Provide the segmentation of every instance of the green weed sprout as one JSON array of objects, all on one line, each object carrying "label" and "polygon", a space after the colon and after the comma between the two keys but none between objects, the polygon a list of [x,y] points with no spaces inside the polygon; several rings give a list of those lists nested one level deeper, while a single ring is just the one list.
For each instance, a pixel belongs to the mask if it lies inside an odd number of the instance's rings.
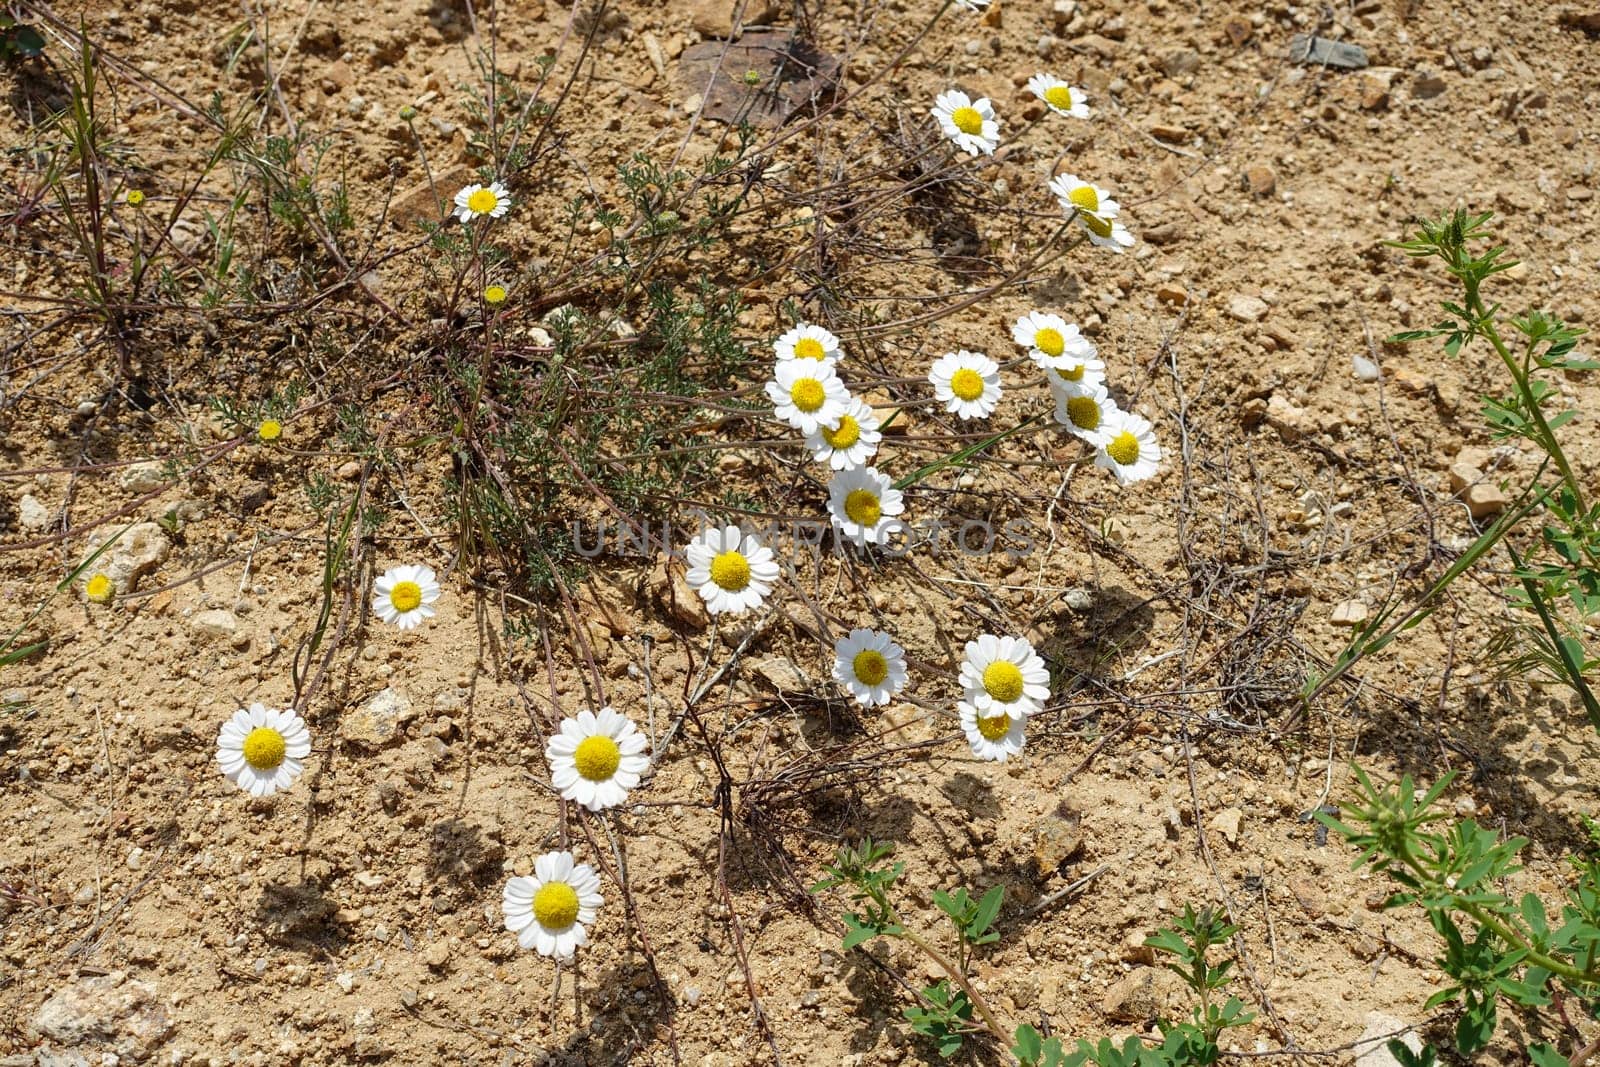
[{"label": "green weed sprout", "polygon": [[1182,917],[1147,940],[1149,946],[1174,958],[1166,966],[1180,976],[1197,998],[1190,1019],[1173,1025],[1161,1020],[1162,1042],[1155,1046],[1131,1036],[1120,1048],[1106,1038],[1095,1044],[1080,1038],[1074,1051],[1068,1052],[1060,1037],[1043,1035],[1031,1022],[1007,1027],[967,976],[972,950],[1000,939],[995,926],[1003,900],[1003,886],[994,886],[976,900],[965,887],[933,893],[933,902],[950,921],[956,941],[953,957],[937,946],[929,935],[906,926],[890,896],[906,865],[889,861],[894,846],[865,839],[856,847],[842,846],[834,862],[824,867],[829,876],[812,887],[813,893],[845,887],[857,909],[844,914],[846,951],[878,937],[896,938],[914,946],[949,976],[919,991],[919,1003],[902,1011],[914,1031],[930,1039],[945,1059],[960,1053],[967,1037],[986,1033],[1008,1051],[1018,1067],[1175,1067],[1216,1063],[1219,1057],[1218,1038],[1227,1029],[1248,1024],[1254,1017],[1235,996],[1219,1002],[1217,994],[1231,979],[1231,959],[1212,964],[1207,955],[1214,946],[1226,944],[1238,931],[1208,908],[1197,911],[1188,905]]},{"label": "green weed sprout", "polygon": [[[905,926],[889,896],[906,865],[899,862],[887,863],[894,846],[866,838],[856,848],[842,847],[833,864],[824,866],[829,876],[812,886],[813,893],[845,886],[860,910],[846,913],[843,948],[847,951],[877,937],[895,938],[913,945],[949,976],[921,991],[921,1004],[903,1010],[914,1031],[933,1040],[941,1055],[948,1059],[962,1049],[966,1036],[985,1029],[1003,1045],[1011,1036],[966,974],[973,948],[996,941],[1000,934],[992,929],[1003,901],[1003,887],[995,886],[975,901],[963,887],[952,893],[935,891],[933,901],[950,920],[956,936],[956,948],[953,960],[928,935]],[[981,1026],[974,1024],[974,1012],[982,1021]]]},{"label": "green weed sprout", "polygon": [[[1344,809],[1343,820],[1322,814],[1317,817],[1362,852],[1355,863],[1388,875],[1399,887],[1385,907],[1420,906],[1444,942],[1444,953],[1435,961],[1451,982],[1428,999],[1428,1010],[1448,1003],[1460,1006],[1453,1039],[1459,1054],[1470,1057],[1488,1044],[1495,1030],[1501,1001],[1529,1014],[1551,1008],[1559,1027],[1568,1033],[1572,1050],[1564,1055],[1549,1043],[1530,1046],[1530,1059],[1541,1067],[1588,1064],[1600,1050],[1600,1041],[1583,1042],[1571,1018],[1596,1018],[1600,1008],[1600,824],[1587,822],[1592,842],[1585,855],[1571,858],[1577,878],[1556,915],[1533,893],[1514,899],[1500,887],[1521,868],[1516,858],[1528,841],[1519,837],[1506,840],[1470,819],[1452,823],[1434,806],[1454,776],[1447,774],[1419,797],[1409,776],[1390,786],[1377,786],[1357,767],[1358,798]],[[1431,1051],[1407,1055],[1401,1063],[1433,1063]]]},{"label": "green weed sprout", "polygon": [[[1577,356],[1576,345],[1585,332],[1539,310],[1507,319],[1500,304],[1486,301],[1481,289],[1492,277],[1517,265],[1498,244],[1475,250],[1490,238],[1486,227],[1493,213],[1471,214],[1459,209],[1452,214],[1421,225],[1409,240],[1388,243],[1415,259],[1437,258],[1461,285],[1462,296],[1440,304],[1446,316],[1431,327],[1394,334],[1392,344],[1442,338],[1446,355],[1455,357],[1473,340],[1485,341],[1502,361],[1511,385],[1507,395],[1485,399],[1484,416],[1496,439],[1522,438],[1542,453],[1541,465],[1502,517],[1484,532],[1412,608],[1401,613],[1388,606],[1358,633],[1332,669],[1306,686],[1308,704],[1361,657],[1377,650],[1430,613],[1446,587],[1497,542],[1505,540],[1517,584],[1507,598],[1523,612],[1528,622],[1496,637],[1492,645],[1508,675],[1540,674],[1569,686],[1579,697],[1592,725],[1600,731],[1600,703],[1587,680],[1600,670],[1600,659],[1590,655],[1582,635],[1585,621],[1600,613],[1600,504],[1591,503],[1565,452],[1557,431],[1575,416],[1575,409],[1555,409],[1560,393],[1551,376],[1600,368],[1600,362]],[[1521,550],[1506,537],[1529,516],[1539,522],[1538,538]]]}]

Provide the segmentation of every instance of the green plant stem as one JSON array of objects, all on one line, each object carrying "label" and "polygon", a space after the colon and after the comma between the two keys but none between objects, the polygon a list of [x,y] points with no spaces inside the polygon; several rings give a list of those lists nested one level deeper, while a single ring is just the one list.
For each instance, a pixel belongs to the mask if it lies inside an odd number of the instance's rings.
[{"label": "green plant stem", "polygon": [[1008,1046],[1011,1039],[993,1011],[960,968],[927,939],[902,924],[902,931],[898,936],[916,946],[960,985],[989,1030],[1004,1046]]},{"label": "green plant stem", "polygon": [[[1513,928],[1479,905],[1456,899],[1453,905],[1509,944],[1524,952],[1524,959],[1576,984],[1594,984],[1600,981],[1600,973],[1588,972],[1539,951]],[[1403,849],[1398,858],[1426,884],[1445,888],[1420,865],[1407,849]]]},{"label": "green plant stem", "polygon": [[[1531,578],[1523,574],[1521,582],[1530,604],[1538,616],[1565,672],[1568,682],[1579,695],[1592,726],[1600,732],[1600,702],[1582,675],[1582,663],[1575,661],[1570,648],[1564,640],[1549,609]],[[1522,558],[1508,541],[1507,547],[1514,565],[1520,574],[1525,570]]]},{"label": "green plant stem", "polygon": [[1537,399],[1532,393],[1529,375],[1512,354],[1499,335],[1492,318],[1479,293],[1477,282],[1465,281],[1467,305],[1475,317],[1477,330],[1487,339],[1505,364],[1513,377],[1518,393],[1538,428],[1539,443],[1556,463],[1567,489],[1573,494],[1579,514],[1588,512],[1581,487]]}]

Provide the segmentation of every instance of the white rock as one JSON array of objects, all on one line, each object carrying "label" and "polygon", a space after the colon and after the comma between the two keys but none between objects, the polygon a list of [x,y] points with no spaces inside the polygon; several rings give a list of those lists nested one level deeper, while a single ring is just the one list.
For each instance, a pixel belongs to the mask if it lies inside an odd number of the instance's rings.
[{"label": "white rock", "polygon": [[232,638],[238,632],[239,621],[233,613],[225,609],[213,609],[200,612],[191,619],[190,625],[192,630],[204,637],[213,638]]},{"label": "white rock", "polygon": [[1217,812],[1209,821],[1209,825],[1224,837],[1231,846],[1238,843],[1243,811],[1236,807],[1229,807]]},{"label": "white rock", "polygon": [[119,483],[124,490],[141,494],[155,491],[163,487],[166,481],[160,464],[153,462],[135,464],[125,469],[120,476]]},{"label": "white rock", "polygon": [[37,1010],[31,1024],[35,1034],[66,1046],[92,1046],[105,1049],[107,1056],[142,1062],[172,1029],[155,987],[147,983],[129,980],[122,970],[108,974],[87,978],[55,991]]},{"label": "white rock", "polygon": [[31,494],[25,494],[18,503],[18,520],[25,530],[36,531],[43,530],[51,524],[52,518],[50,510]]},{"label": "white rock", "polygon": [[1352,355],[1352,372],[1355,379],[1365,382],[1375,382],[1381,377],[1381,371],[1376,363],[1362,355]]},{"label": "white rock", "polygon": [[166,560],[171,553],[171,546],[163,527],[153,522],[145,522],[133,526],[123,533],[111,550],[105,572],[120,593],[127,593],[136,590],[138,580]]},{"label": "white rock", "polygon": [[806,680],[792,661],[784,656],[774,656],[757,663],[754,669],[756,674],[779,693],[790,693],[801,692],[808,688]]},{"label": "white rock", "polygon": [[1412,1052],[1420,1052],[1422,1045],[1417,1033],[1406,1022],[1378,1011],[1371,1011],[1365,1017],[1365,1028],[1352,1049],[1356,1067],[1398,1067],[1398,1061],[1386,1048],[1388,1040],[1398,1037]]},{"label": "white rock", "polygon": [[1239,294],[1230,298],[1227,308],[1227,312],[1230,317],[1240,322],[1249,323],[1257,322],[1268,313],[1268,305],[1258,297],[1245,294]]},{"label": "white rock", "polygon": [[341,739],[365,748],[380,748],[395,739],[399,734],[401,725],[415,715],[410,699],[399,690],[389,687],[373,695],[359,707],[343,714],[339,728]]},{"label": "white rock", "polygon": [[1362,600],[1348,600],[1337,605],[1333,609],[1329,620],[1334,624],[1353,627],[1363,624],[1369,616],[1371,608]]}]

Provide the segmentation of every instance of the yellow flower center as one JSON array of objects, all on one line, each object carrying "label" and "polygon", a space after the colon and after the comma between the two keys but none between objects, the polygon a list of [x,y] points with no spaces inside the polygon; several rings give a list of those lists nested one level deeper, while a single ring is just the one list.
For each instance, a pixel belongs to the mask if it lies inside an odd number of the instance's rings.
[{"label": "yellow flower center", "polygon": [[421,604],[422,596],[422,590],[417,583],[410,581],[400,581],[393,586],[389,595],[392,607],[397,611],[403,613],[414,610]]},{"label": "yellow flower center", "polygon": [[495,210],[499,203],[498,197],[490,188],[480,188],[468,196],[467,205],[472,212],[479,214],[488,214]]},{"label": "yellow flower center", "polygon": [[1096,212],[1099,208],[1098,196],[1094,188],[1088,184],[1072,189],[1068,196],[1069,201],[1084,212]]},{"label": "yellow flower center", "polygon": [[1047,355],[1054,357],[1060,356],[1064,350],[1064,339],[1062,334],[1054,328],[1046,327],[1035,331],[1034,346]]},{"label": "yellow flower center", "polygon": [[985,668],[982,675],[983,686],[992,698],[1003,703],[1013,703],[1023,695],[1024,682],[1020,669],[1013,663],[1003,660],[997,660]]},{"label": "yellow flower center", "polygon": [[1086,214],[1080,214],[1079,218],[1092,233],[1101,238],[1109,238],[1113,230],[1113,223],[1096,215]]},{"label": "yellow flower center", "polygon": [[88,580],[85,587],[85,593],[89,600],[98,603],[109,603],[113,597],[114,587],[108,576],[102,573],[97,573]]},{"label": "yellow flower center", "polygon": [[611,737],[596,735],[587,738],[578,745],[574,756],[575,766],[579,774],[585,779],[596,782],[609,780],[616,771],[620,763],[621,753],[618,745]]},{"label": "yellow flower center", "polygon": [[814,338],[805,337],[795,343],[793,353],[796,358],[823,360],[826,354],[823,344]]},{"label": "yellow flower center", "polygon": [[1068,370],[1058,370],[1057,372],[1062,379],[1069,381],[1081,381],[1085,375],[1086,369],[1086,364],[1079,364]]},{"label": "yellow flower center", "polygon": [[864,527],[874,527],[881,519],[881,501],[877,494],[869,490],[858,489],[849,493],[844,504],[845,515],[853,522]]},{"label": "yellow flower center", "polygon": [[852,661],[852,671],[859,681],[869,686],[877,686],[887,678],[889,669],[887,661],[882,653],[874,650],[867,649],[856,654]]},{"label": "yellow flower center", "polygon": [[563,930],[569,928],[578,920],[579,900],[576,892],[569,884],[562,882],[547,882],[536,892],[533,904],[534,917],[541,926],[549,930]]},{"label": "yellow flower center", "polygon": [[282,764],[286,755],[286,740],[279,731],[266,727],[256,727],[245,738],[242,748],[242,753],[247,763],[253,768],[259,771],[275,770]]},{"label": "yellow flower center", "polygon": [[1140,450],[1138,438],[1131,431],[1123,430],[1116,435],[1105,447],[1107,454],[1120,465],[1130,465],[1136,462],[1139,457]]},{"label": "yellow flower center", "polygon": [[1011,727],[1009,715],[1004,715],[989,717],[979,717],[976,722],[980,735],[990,741],[997,741],[1006,736]]},{"label": "yellow flower center", "polygon": [[1066,406],[1069,419],[1073,425],[1083,430],[1092,431],[1098,428],[1101,420],[1100,408],[1094,398],[1087,396],[1075,396],[1068,400]]},{"label": "yellow flower center", "polygon": [[812,378],[801,378],[794,383],[790,390],[791,401],[798,410],[805,413],[813,413],[822,407],[826,398],[824,386],[819,380]]},{"label": "yellow flower center", "polygon": [[860,426],[852,416],[844,415],[840,420],[838,427],[832,430],[821,428],[821,435],[830,448],[837,450],[847,449],[854,445],[861,437]]},{"label": "yellow flower center", "polygon": [[265,419],[258,425],[258,438],[264,442],[271,442],[280,438],[282,434],[282,423],[275,419]]},{"label": "yellow flower center", "polygon": [[981,113],[971,106],[956,108],[951,115],[951,121],[962,133],[970,135],[980,135],[982,131],[983,121]]},{"label": "yellow flower center", "polygon": [[740,592],[750,583],[751,573],[749,563],[743,555],[736,551],[729,550],[718,554],[712,561],[710,567],[710,575],[713,582],[722,589],[729,592]]},{"label": "yellow flower center", "polygon": [[507,298],[508,292],[503,285],[493,284],[486,287],[484,294],[484,299],[488,304],[495,305],[502,303]]},{"label": "yellow flower center", "polygon": [[145,195],[142,191],[135,189],[128,192],[126,196],[126,200],[129,205],[136,207],[140,206],[145,199]]},{"label": "yellow flower center", "polygon": [[972,368],[961,368],[951,376],[950,387],[954,395],[960,399],[969,402],[974,401],[982,396],[984,389],[984,384],[982,376]]},{"label": "yellow flower center", "polygon": [[1044,92],[1044,100],[1053,107],[1063,110],[1070,110],[1073,105],[1072,93],[1069,87],[1064,85],[1055,85]]}]

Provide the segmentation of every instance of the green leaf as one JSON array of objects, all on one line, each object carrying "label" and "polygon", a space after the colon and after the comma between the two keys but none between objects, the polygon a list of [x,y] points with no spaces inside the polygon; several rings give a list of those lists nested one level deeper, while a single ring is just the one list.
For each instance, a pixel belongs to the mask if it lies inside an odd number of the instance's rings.
[{"label": "green leaf", "polygon": [[1569,1067],[1569,1059],[1558,1052],[1554,1046],[1543,1043],[1528,1046],[1529,1061],[1535,1067]]},{"label": "green leaf", "polygon": [[987,892],[978,904],[976,913],[968,926],[969,936],[975,939],[986,933],[998,915],[1003,900],[1004,886],[996,885]]},{"label": "green leaf", "polygon": [[27,58],[37,57],[42,54],[46,44],[45,40],[33,26],[24,24],[14,26],[0,34],[0,55],[12,55]]},{"label": "green leaf", "polygon": [[1022,1024],[1015,1030],[1015,1041],[1011,1052],[1026,1067],[1034,1067],[1041,1058],[1043,1050],[1043,1040],[1037,1030],[1029,1024]]}]

